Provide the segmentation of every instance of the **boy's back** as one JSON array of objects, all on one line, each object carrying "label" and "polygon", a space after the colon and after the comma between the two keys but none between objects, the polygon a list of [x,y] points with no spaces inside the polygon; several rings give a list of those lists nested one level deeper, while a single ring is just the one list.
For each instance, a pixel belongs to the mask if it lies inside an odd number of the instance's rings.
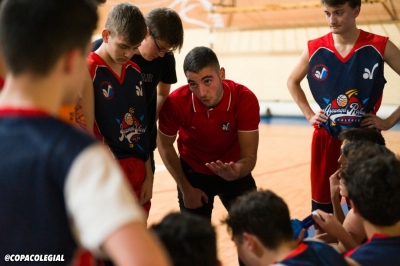
[{"label": "boy's back", "polygon": [[64,194],[67,177],[77,155],[94,142],[91,138],[71,127],[49,116],[43,112],[32,110],[22,110],[0,109],[0,158],[0,167],[1,171],[0,186],[0,216],[4,218],[0,220],[0,228],[8,229],[3,231],[0,243],[0,249],[8,254],[62,254],[66,262],[70,261],[77,246],[69,226]]}]

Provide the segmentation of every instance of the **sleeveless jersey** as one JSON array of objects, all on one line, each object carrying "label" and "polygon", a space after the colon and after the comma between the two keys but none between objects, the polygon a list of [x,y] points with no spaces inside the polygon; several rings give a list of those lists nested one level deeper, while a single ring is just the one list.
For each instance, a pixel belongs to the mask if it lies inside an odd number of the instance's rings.
[{"label": "sleeveless jersey", "polygon": [[361,245],[353,250],[348,252],[346,255],[360,264],[364,266],[375,265],[398,265],[400,258],[400,237],[389,237],[385,235],[381,234],[375,234],[366,243]]},{"label": "sleeveless jersey", "polygon": [[384,52],[388,38],[376,35],[360,30],[360,34],[358,39],[350,53],[344,58],[338,53],[334,46],[332,32],[320,38],[308,42],[309,60],[309,66],[307,78],[309,83],[310,89],[315,100],[328,117],[328,121],[320,124],[328,131],[330,135],[337,137],[341,130],[347,128],[359,127],[362,119],[366,113],[376,113],[380,106],[383,89],[386,82],[384,75],[384,63],[383,58]]},{"label": "sleeveless jersey", "polygon": [[137,157],[144,161],[148,160],[149,152],[149,139],[147,127],[148,123],[146,102],[145,95],[142,88],[142,78],[139,67],[130,60],[122,66],[121,78],[109,67],[100,56],[92,52],[88,58],[89,64],[89,70],[93,80],[95,104],[95,122],[94,131],[98,139],[109,146],[113,154],[117,158]]},{"label": "sleeveless jersey", "polygon": [[327,244],[319,241],[308,241],[306,240],[299,244],[299,245],[296,249],[280,262],[273,264],[278,266],[282,265],[289,266],[296,266],[300,265],[309,266],[318,266],[322,265],[327,266],[344,266],[348,265],[343,256]]},{"label": "sleeveless jersey", "polygon": [[64,255],[65,265],[71,260],[77,247],[70,228],[70,221],[67,215],[64,193],[64,188],[69,170],[76,157],[95,140],[79,130],[49,116],[43,112],[30,110],[0,109],[0,116],[0,176],[0,244],[0,254],[3,258],[7,254],[59,254]]}]

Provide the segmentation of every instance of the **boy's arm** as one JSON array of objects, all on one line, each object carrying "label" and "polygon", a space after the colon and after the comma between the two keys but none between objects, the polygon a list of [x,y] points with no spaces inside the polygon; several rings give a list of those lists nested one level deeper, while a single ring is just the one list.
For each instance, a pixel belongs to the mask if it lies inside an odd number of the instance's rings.
[{"label": "boy's arm", "polygon": [[94,144],[83,151],[76,157],[70,169],[67,177],[64,191],[67,211],[72,221],[71,225],[83,247],[97,254],[105,253],[118,265],[168,265],[169,261],[160,243],[146,229],[144,221],[143,211],[132,193],[120,167],[101,144]]},{"label": "boy's arm", "polygon": [[[398,122],[400,121],[400,105],[388,118],[382,119],[377,116],[373,114],[366,114],[360,125],[364,127],[374,128],[382,130],[387,130],[394,126]],[[399,76],[400,74],[400,50],[388,39],[386,46],[384,54],[383,59]]]},{"label": "boy's arm", "polygon": [[[351,209],[348,213],[343,223],[343,226],[346,231],[347,232],[351,235],[357,245],[360,245],[366,238],[367,240],[367,235],[365,231],[362,218],[358,215],[359,214],[354,213],[354,209]],[[345,248],[341,242],[338,243],[338,249],[342,252],[350,251],[349,250]]]},{"label": "boy's arm", "polygon": [[341,224],[337,221],[335,217],[331,214],[326,213],[320,210],[317,210],[317,211],[319,215],[313,214],[313,218],[317,225],[321,228],[327,233],[333,236],[339,240],[347,250],[350,250],[356,247],[357,247],[357,242],[356,244],[354,240],[349,233],[347,233]]},{"label": "boy's arm", "polygon": [[89,71],[87,71],[86,75],[85,75],[82,88],[80,92],[80,100],[82,105],[82,109],[85,121],[87,131],[90,135],[94,136],[93,128],[94,124],[94,91],[93,84]]},{"label": "boy's arm", "polygon": [[146,175],[145,179],[143,182],[141,189],[139,202],[141,203],[139,204],[144,204],[150,200],[151,200],[152,196],[153,186],[154,177],[151,166],[150,157],[145,163]]},{"label": "boy's arm", "polygon": [[305,77],[308,71],[309,62],[308,59],[308,49],[306,48],[301,55],[300,60],[295,67],[289,77],[287,82],[287,86],[292,97],[304,115],[311,125],[318,124],[321,122],[326,122],[327,118],[322,111],[316,114],[314,112],[311,108],[308,102],[304,92],[300,84]]},{"label": "boy's arm", "polygon": [[334,174],[330,176],[329,181],[330,179],[330,187],[331,199],[335,218],[342,224],[345,219],[345,216],[342,209],[340,201],[339,177],[340,170],[339,168]]},{"label": "boy's arm", "polygon": [[175,180],[183,195],[184,204],[186,208],[195,209],[203,206],[202,199],[206,202],[208,202],[208,197],[201,189],[193,188],[187,179],[183,171],[179,158],[175,149],[173,145],[177,136],[165,136],[159,129],[157,136],[157,146],[161,157],[166,167],[172,176]]},{"label": "boy's arm", "polygon": [[167,84],[162,82],[159,82],[157,88],[157,98],[156,117],[156,122],[158,119],[159,115],[158,115],[164,102],[168,96],[170,92],[171,86],[171,84]]},{"label": "boy's arm", "polygon": [[146,265],[150,266],[155,265],[159,266],[170,265],[168,256],[160,244],[152,233],[146,229],[142,222],[133,222],[121,227],[110,234],[110,236],[106,238],[102,246],[114,263],[116,265],[124,266],[125,265]]}]

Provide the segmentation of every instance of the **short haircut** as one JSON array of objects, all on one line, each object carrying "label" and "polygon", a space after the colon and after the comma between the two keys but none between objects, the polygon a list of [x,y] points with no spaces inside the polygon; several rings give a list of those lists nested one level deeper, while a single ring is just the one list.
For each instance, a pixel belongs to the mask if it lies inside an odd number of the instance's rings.
[{"label": "short haircut", "polygon": [[98,18],[95,3],[91,0],[3,0],[2,7],[0,13],[0,43],[6,64],[11,73],[17,75],[28,72],[43,76],[47,74],[53,67],[62,54],[68,51],[78,48],[84,53],[91,38],[93,31],[96,27]]},{"label": "short haircut", "polygon": [[123,36],[129,44],[134,45],[141,43],[145,37],[147,33],[147,27],[142,13],[139,8],[129,3],[126,2],[115,5],[108,14],[107,19],[105,24],[105,28],[109,30],[112,36]]},{"label": "short haircut", "polygon": [[242,241],[242,234],[245,232],[256,236],[262,243],[265,247],[271,250],[275,250],[283,242],[293,240],[294,236],[293,235],[288,207],[281,197],[278,196],[270,190],[253,191],[237,198],[237,199],[231,206],[228,217],[223,222],[227,224],[229,230],[233,237],[237,237],[239,241]]},{"label": "short haircut", "polygon": [[152,34],[154,38],[164,41],[174,48],[174,50],[180,51],[183,45],[184,37],[184,32],[182,22],[178,14],[173,10],[169,8],[162,7],[158,7],[151,10],[146,14],[145,19],[147,26],[149,30]]},{"label": "short haircut", "polygon": [[183,69],[184,69],[184,73],[189,72],[198,73],[203,69],[210,66],[212,67],[218,72],[220,68],[219,62],[217,57],[215,53],[210,48],[202,46],[198,47],[196,47],[191,50],[186,56],[184,60]]},{"label": "short haircut", "polygon": [[166,215],[160,223],[152,225],[151,229],[152,229],[166,248],[173,262],[173,266],[185,266],[189,265],[194,266],[214,266],[218,265],[216,242],[216,234],[214,229],[210,222],[204,218],[190,213],[175,213],[177,212]]},{"label": "short haircut", "polygon": [[339,136],[339,140],[344,141],[344,140],[351,141],[367,141],[375,143],[381,145],[385,145],[385,141],[381,133],[376,130],[377,129],[360,127],[361,128],[356,128],[346,129],[340,132]]},{"label": "short haircut", "polygon": [[350,151],[345,164],[342,169],[341,176],[345,183],[350,198],[353,202],[355,207],[359,212],[362,217],[374,225],[379,226],[390,226],[400,221],[400,162],[392,152],[383,146],[371,143],[365,143],[359,147]]},{"label": "short haircut", "polygon": [[341,6],[347,3],[348,3],[350,7],[354,9],[355,8],[358,6],[362,7],[361,6],[361,0],[321,0],[322,5],[323,4],[327,4],[328,6],[337,7]]}]

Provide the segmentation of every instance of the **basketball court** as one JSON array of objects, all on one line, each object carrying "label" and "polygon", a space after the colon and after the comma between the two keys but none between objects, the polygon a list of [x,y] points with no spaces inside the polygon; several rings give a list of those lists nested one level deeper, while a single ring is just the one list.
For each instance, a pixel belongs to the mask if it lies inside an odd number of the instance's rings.
[{"label": "basketball court", "polygon": [[[172,8],[179,13],[184,24],[185,32],[184,46],[181,52],[175,54],[178,83],[173,85],[172,90],[187,83],[182,68],[183,60],[188,51],[197,46],[211,46],[219,58],[221,66],[225,67],[227,78],[247,86],[254,92],[259,100],[263,118],[260,127],[260,139],[257,164],[253,172],[258,188],[272,190],[283,198],[288,204],[292,218],[304,219],[310,212],[310,162],[311,142],[313,127],[309,126],[292,100],[286,86],[287,77],[297,61],[308,40],[321,36],[329,32],[319,1],[277,0],[234,0],[230,1],[218,0],[209,1],[160,0],[140,1],[127,1],[140,7],[144,15],[152,8],[159,6]],[[400,46],[400,22],[397,14],[400,12],[400,0],[375,0],[367,4],[363,1],[361,14],[358,20],[359,27],[367,31],[388,36],[395,45]],[[157,168],[155,175],[153,196],[148,225],[158,222],[169,212],[179,211],[175,182],[163,165],[157,150],[155,156]],[[228,215],[220,201],[216,198],[212,220],[218,235],[218,255],[224,266],[238,265],[236,250],[224,225],[220,221]],[[386,118],[400,103],[400,77],[386,66],[385,75],[387,80],[381,109],[378,115]],[[400,155],[400,128],[398,127],[383,132],[388,148]],[[122,1],[109,1],[100,8],[101,18],[99,28],[96,33],[100,33],[109,9],[114,5]],[[309,91],[306,81],[303,82],[303,88],[314,110],[318,110]]]}]

